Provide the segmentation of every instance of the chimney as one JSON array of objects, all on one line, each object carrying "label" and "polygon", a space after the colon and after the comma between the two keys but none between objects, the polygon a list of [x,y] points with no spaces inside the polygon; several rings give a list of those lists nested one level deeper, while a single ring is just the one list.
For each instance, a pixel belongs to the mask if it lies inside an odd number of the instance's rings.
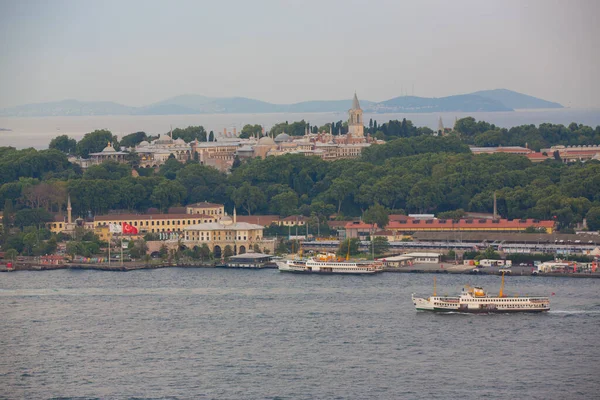
[{"label": "chimney", "polygon": [[237,220],[236,208],[234,206],[233,213],[233,223],[236,224]]}]

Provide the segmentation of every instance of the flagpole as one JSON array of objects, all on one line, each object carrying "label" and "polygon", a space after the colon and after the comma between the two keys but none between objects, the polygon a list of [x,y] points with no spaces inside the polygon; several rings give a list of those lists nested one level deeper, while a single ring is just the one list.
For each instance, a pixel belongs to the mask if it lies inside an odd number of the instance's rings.
[{"label": "flagpole", "polygon": [[123,229],[121,229],[121,268],[123,265]]},{"label": "flagpole", "polygon": [[120,248],[121,254],[120,260],[121,262],[121,266],[123,266],[123,229],[121,229],[121,250]]},{"label": "flagpole", "polygon": [[110,229],[109,227],[109,232],[108,249],[108,264],[110,268],[111,258],[111,247],[112,235],[113,235],[111,231],[110,233]]}]

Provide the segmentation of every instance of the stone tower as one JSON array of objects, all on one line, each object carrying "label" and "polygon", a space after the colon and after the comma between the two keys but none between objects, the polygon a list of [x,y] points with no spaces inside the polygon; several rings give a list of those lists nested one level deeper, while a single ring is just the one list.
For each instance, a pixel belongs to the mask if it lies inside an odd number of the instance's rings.
[{"label": "stone tower", "polygon": [[353,137],[364,137],[363,112],[360,106],[356,93],[355,92],[353,100],[352,107],[348,112],[349,114],[348,126],[349,130],[349,134]]}]

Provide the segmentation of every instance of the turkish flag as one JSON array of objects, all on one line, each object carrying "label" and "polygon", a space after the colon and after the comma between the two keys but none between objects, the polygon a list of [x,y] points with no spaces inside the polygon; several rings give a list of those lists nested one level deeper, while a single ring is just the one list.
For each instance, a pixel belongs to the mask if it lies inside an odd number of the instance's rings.
[{"label": "turkish flag", "polygon": [[135,227],[125,222],[123,222],[122,225],[122,230],[123,234],[136,234],[138,233],[138,229]]}]

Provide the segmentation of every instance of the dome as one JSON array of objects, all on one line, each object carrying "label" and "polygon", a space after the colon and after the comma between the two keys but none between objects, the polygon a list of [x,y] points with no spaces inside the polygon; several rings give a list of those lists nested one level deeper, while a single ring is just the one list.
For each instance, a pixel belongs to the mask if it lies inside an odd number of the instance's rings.
[{"label": "dome", "polygon": [[185,145],[186,144],[184,140],[181,138],[179,138],[175,140],[176,145],[177,144],[181,144]]},{"label": "dome", "polygon": [[260,138],[258,141],[258,145],[276,145],[276,144],[273,139],[268,136],[267,136]]},{"label": "dome", "polygon": [[139,143],[138,146],[141,147],[145,147],[149,146],[149,142],[147,141],[143,141]]},{"label": "dome", "polygon": [[276,143],[287,142],[291,141],[292,140],[291,136],[285,133],[280,133],[282,134],[277,135],[274,140]]},{"label": "dome", "polygon": [[103,153],[110,152],[115,152],[117,151],[113,148],[112,143],[109,142],[107,146],[102,150]]}]

